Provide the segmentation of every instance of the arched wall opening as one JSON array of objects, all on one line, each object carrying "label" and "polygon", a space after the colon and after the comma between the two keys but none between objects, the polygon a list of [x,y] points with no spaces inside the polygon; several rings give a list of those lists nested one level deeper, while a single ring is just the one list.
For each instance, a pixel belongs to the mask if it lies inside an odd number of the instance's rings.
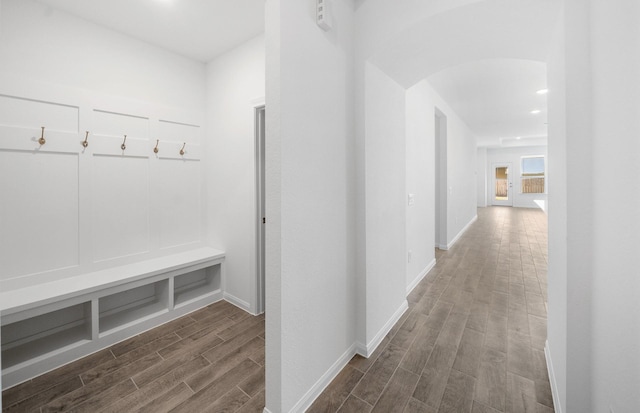
[{"label": "arched wall opening", "polygon": [[[454,240],[475,217],[476,200],[475,149],[476,135],[424,79],[445,69],[465,63],[489,59],[522,59],[544,63],[559,9],[559,1],[433,1],[408,1],[400,7],[395,0],[355,1],[353,9],[334,1],[332,30],[323,33],[309,20],[310,9],[290,0],[267,2],[267,129],[278,134],[266,156],[281,161],[271,180],[267,170],[268,191],[279,199],[267,202],[267,210],[279,219],[273,238],[267,240],[267,251],[273,251],[273,265],[267,267],[267,285],[271,285],[272,293],[267,292],[267,405],[273,412],[303,406],[339,371],[353,353],[371,354],[406,308],[406,293],[434,266],[433,248],[435,232],[434,207],[435,108],[447,116],[449,154],[456,153],[448,162],[447,198],[450,202],[448,243]],[[338,168],[325,176],[313,176],[320,186],[331,185],[337,173],[348,180],[346,193],[331,199],[346,206],[346,235],[338,238],[353,255],[348,254],[345,261],[324,265],[317,261],[313,274],[327,266],[333,283],[351,288],[336,295],[332,289],[314,288],[313,297],[303,294],[292,268],[304,269],[306,265],[287,240],[304,230],[303,220],[291,219],[290,211],[301,204],[288,197],[299,184],[295,177],[315,156],[301,144],[320,140],[329,135],[340,147]],[[308,320],[323,326],[318,311],[320,301],[332,302],[332,308],[347,311],[340,329],[330,328],[331,338],[319,340]],[[290,349],[315,341],[308,351],[321,350],[313,363]],[[329,109],[346,102],[352,102],[351,120]],[[304,203],[310,213],[322,212],[321,205]],[[321,131],[303,127],[321,118]],[[336,80],[342,84],[341,90],[325,87]],[[422,235],[414,238],[407,228],[418,228]],[[416,256],[423,245],[432,252]],[[301,99],[310,105],[306,112],[300,108]],[[426,166],[422,179],[411,181]],[[295,122],[289,121],[292,114],[298,116]]]}]

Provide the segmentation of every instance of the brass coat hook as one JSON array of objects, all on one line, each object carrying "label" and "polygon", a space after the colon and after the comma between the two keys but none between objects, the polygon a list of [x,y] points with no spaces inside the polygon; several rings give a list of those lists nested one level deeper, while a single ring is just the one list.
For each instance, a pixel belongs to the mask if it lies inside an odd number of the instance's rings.
[{"label": "brass coat hook", "polygon": [[86,133],[84,141],[82,142],[81,143],[84,148],[88,147],[88,139],[89,131],[86,131]]},{"label": "brass coat hook", "polygon": [[158,147],[159,143],[159,141],[158,139],[155,148],[154,146],[153,152],[157,154],[159,151]]},{"label": "brass coat hook", "polygon": [[41,127],[41,136],[38,141],[40,145],[44,145],[46,142],[45,138],[44,137],[44,133],[45,127]]},{"label": "brass coat hook", "polygon": [[179,155],[184,155],[185,153],[184,149],[186,145],[186,141],[184,144],[183,142],[183,147],[181,149],[179,153],[181,154]]},{"label": "brass coat hook", "polygon": [[127,135],[124,135],[124,139],[122,145],[121,143],[121,148],[123,151],[126,150],[126,143]]}]

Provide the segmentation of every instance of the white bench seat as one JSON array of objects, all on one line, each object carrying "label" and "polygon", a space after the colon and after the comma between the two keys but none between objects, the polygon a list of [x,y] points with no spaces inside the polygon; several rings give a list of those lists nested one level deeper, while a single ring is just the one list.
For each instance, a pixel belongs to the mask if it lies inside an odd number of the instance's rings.
[{"label": "white bench seat", "polygon": [[2,386],[7,388],[193,311],[223,298],[224,276],[224,252],[210,248],[200,248],[188,251],[62,279],[24,288],[0,292],[0,323],[2,327]]}]

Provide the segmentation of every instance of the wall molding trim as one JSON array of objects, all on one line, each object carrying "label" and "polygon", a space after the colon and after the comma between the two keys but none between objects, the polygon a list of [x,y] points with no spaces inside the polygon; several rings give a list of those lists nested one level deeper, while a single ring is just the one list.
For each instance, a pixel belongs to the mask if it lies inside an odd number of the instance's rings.
[{"label": "wall molding trim", "polygon": [[[349,362],[356,353],[356,342],[348,348],[306,393],[293,407],[289,412],[302,412],[307,410],[311,405],[320,395],[340,372]],[[270,412],[265,407],[264,412],[266,413]]]},{"label": "wall molding trim", "polygon": [[407,287],[407,291],[406,292],[408,296],[413,290],[426,276],[434,267],[436,264],[436,259],[434,258],[419,274]]},{"label": "wall molding trim", "polygon": [[250,304],[247,302],[238,298],[233,295],[228,293],[229,292],[224,292],[223,298],[230,303],[249,313],[253,315],[257,315],[252,313]]},{"label": "wall molding trim", "polygon": [[398,321],[407,310],[408,308],[408,301],[405,299],[391,317],[366,346],[360,343],[356,343],[356,352],[364,357],[369,358],[377,348],[384,338]]},{"label": "wall molding trim", "polygon": [[462,236],[470,227],[473,223],[477,221],[478,217],[477,213],[460,231],[445,247],[444,249],[442,245],[440,247],[441,250],[449,250]]},{"label": "wall molding trim", "polygon": [[549,377],[549,381],[551,385],[551,389],[554,407],[556,413],[562,413],[562,406],[560,403],[555,374],[553,367],[552,359],[550,354],[550,350],[548,340],[546,340],[544,350],[545,356]]}]

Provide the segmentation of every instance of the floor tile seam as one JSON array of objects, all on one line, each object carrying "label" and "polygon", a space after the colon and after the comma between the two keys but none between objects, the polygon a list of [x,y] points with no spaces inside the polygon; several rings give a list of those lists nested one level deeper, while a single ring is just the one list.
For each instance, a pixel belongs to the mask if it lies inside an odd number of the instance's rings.
[{"label": "floor tile seam", "polygon": [[185,381],[187,380],[182,380],[182,384],[183,382],[187,387],[190,391],[191,389],[192,394],[196,394],[197,392]]},{"label": "floor tile seam", "polygon": [[[391,385],[392,379],[395,375],[397,371],[401,369],[410,374],[415,375],[419,378],[418,379],[412,389],[410,394],[413,395],[418,384],[420,376],[401,367],[400,366],[401,360],[396,367],[376,400],[376,401],[372,406],[372,408],[375,408],[377,404],[380,400],[386,389]],[[409,400],[407,399],[402,407],[403,411]],[[409,396],[409,398],[411,397],[413,396]]]},{"label": "floor tile seam", "polygon": [[[176,369],[180,367],[179,365],[163,373],[147,383],[143,384],[140,388],[144,390],[146,388],[150,386],[154,383],[168,375],[173,373]],[[210,366],[211,364],[204,356],[198,355],[190,354],[191,358],[183,364],[185,364],[190,362],[198,357],[202,357],[206,361],[210,363],[202,368]],[[199,370],[187,374],[182,380],[183,382],[187,378],[197,373],[201,369],[197,369]],[[136,374],[130,378],[133,380],[137,387],[138,385],[135,379]]]},{"label": "floor tile seam", "polygon": [[[354,391],[360,384],[364,379],[367,373],[373,365],[375,361],[368,367],[367,372],[361,372],[363,371],[354,367],[350,366],[351,367],[360,372],[363,373],[361,376],[353,386],[349,392],[350,393],[346,396],[341,405],[337,410],[342,406],[351,395],[363,401],[369,405],[373,407],[372,405],[371,405],[363,399],[354,394]],[[327,389],[325,388],[321,394],[323,394]]]},{"label": "floor tile seam", "polygon": [[[144,347],[149,345],[159,340],[171,335],[175,335],[178,339],[177,341],[180,341],[180,337],[175,331],[171,331],[173,332],[168,333],[146,343],[142,345],[132,349],[120,355],[115,358],[116,360],[120,359],[121,361],[123,357],[135,351],[137,351]],[[172,342],[172,343],[165,346],[154,351],[162,358],[159,352],[164,349],[175,343],[176,341]],[[137,357],[132,360],[137,360],[141,357]],[[130,361],[122,366],[132,363]],[[97,366],[93,368],[100,367]],[[87,370],[89,371],[93,369]]]},{"label": "floor tile seam", "polygon": [[[449,318],[453,309],[453,305],[447,314],[447,316],[441,326],[438,330],[438,333],[435,339],[434,344],[432,347],[431,353],[433,352],[433,348],[434,349],[443,330],[444,326]],[[429,359],[432,355],[430,353],[429,357],[425,363],[419,375],[421,376],[423,374]],[[466,326],[466,321],[465,324]]]},{"label": "floor tile seam", "polygon": [[[112,375],[134,363],[139,361],[150,354],[156,353],[155,354],[160,357],[161,361],[165,360],[159,352],[162,349],[158,349],[152,353],[147,353],[141,356],[128,361],[121,365],[116,369],[101,377],[98,377],[85,384],[85,386],[89,385],[97,380],[105,378]],[[102,364],[95,367],[84,372],[84,374],[102,365]],[[150,366],[141,371],[144,371],[152,367]],[[80,377],[83,383],[82,377],[80,374]],[[105,364],[107,363],[102,363]]]},{"label": "floor tile seam", "polygon": [[[349,398],[349,397],[353,397],[356,399],[361,401],[371,408],[370,409],[370,410],[373,409],[374,406],[373,406],[361,398],[353,394],[353,389],[344,399],[341,404],[337,407],[335,411],[338,412],[344,405]],[[355,390],[355,385],[354,388]]]},{"label": "floor tile seam", "polygon": [[[408,344],[406,348],[402,348],[398,346],[398,348],[400,348],[405,351],[405,352],[401,360],[406,356],[414,343],[415,343],[419,336],[418,332],[416,332],[411,340]],[[422,324],[421,326],[427,329],[429,328],[425,326],[426,322],[426,319]],[[428,318],[428,315],[425,315],[421,313],[417,313],[424,316]],[[414,331],[421,327],[417,327],[413,329],[415,330]]]},{"label": "floor tile seam", "polygon": [[133,376],[131,376],[130,379],[136,388],[137,392],[138,390],[139,392],[140,388],[133,378]]},{"label": "floor tile seam", "polygon": [[[240,383],[237,383],[235,387],[229,390],[229,392],[225,393],[225,395],[234,390],[234,388],[237,388],[239,390],[249,398],[249,400],[247,402],[253,398],[240,387]],[[223,394],[222,398],[224,396]]]},{"label": "floor tile seam", "polygon": [[[127,377],[127,378],[116,382],[107,387],[102,389],[96,393],[93,391],[91,392],[89,397],[78,403],[73,403],[69,406],[65,406],[64,411],[74,411],[79,406],[86,403],[121,384],[127,381],[130,381],[135,385],[131,377]],[[48,402],[40,408],[41,410],[44,406],[53,402],[58,399],[63,398],[66,394],[59,397]]]},{"label": "floor tile seam", "polygon": [[[442,400],[444,395],[444,391],[438,401],[437,405],[435,406],[427,401],[425,401],[419,400],[421,401],[428,406],[432,407],[434,408],[436,412],[438,412],[441,404],[442,404]],[[446,382],[447,384],[451,373],[452,367],[449,367],[447,373]],[[446,390],[446,384],[445,385],[445,392]]]},{"label": "floor tile seam", "polygon": [[[474,383],[472,392],[470,393],[472,397],[471,398],[472,403],[473,403],[474,397],[475,395],[478,378],[470,375],[457,369],[453,367],[449,370],[451,370],[449,376],[451,373],[451,371],[455,371],[468,377],[472,379],[473,379],[473,383]],[[448,385],[448,381],[447,379],[447,383]]]},{"label": "floor tile seam", "polygon": [[[446,319],[439,331],[435,341],[434,340],[434,345],[431,350],[431,352],[421,371],[419,375],[420,376],[424,375],[424,373],[433,352],[438,342],[438,338],[439,338],[443,330],[443,328],[446,322]],[[455,362],[456,357],[453,357],[453,360],[448,367],[450,370]],[[457,356],[457,352],[459,348],[459,340],[456,346],[456,356]],[[451,311],[450,311],[447,317],[447,321],[451,313]]]},{"label": "floor tile seam", "polygon": [[[123,369],[140,360],[148,355],[143,355],[143,356],[126,362],[114,370],[103,376],[97,377],[85,384],[81,374],[80,377],[83,383],[83,388],[90,385],[98,380],[104,379],[117,373]],[[83,374],[88,372],[102,365],[102,364],[92,369],[87,370]],[[152,366],[150,366],[141,371],[145,371]],[[155,352],[159,356],[162,360],[162,356]],[[115,384],[118,384],[122,381],[119,381]],[[128,377],[131,378],[132,376]],[[105,364],[107,363],[102,363]]]},{"label": "floor tile seam", "polygon": [[[387,337],[388,341],[387,343],[382,346],[384,347],[379,347],[375,349],[374,353],[378,351],[379,350],[378,354],[376,355],[375,359],[372,359],[371,362],[365,372],[361,369],[355,368],[359,371],[363,372],[363,376],[369,372],[369,371],[384,352],[391,344],[391,342],[392,338]],[[382,345],[382,341],[379,345],[379,346]],[[356,367],[351,366],[354,368]],[[366,359],[369,360],[369,358]],[[383,341],[384,343],[384,338]]]},{"label": "floor tile seam", "polygon": [[[143,400],[141,405],[137,406],[136,410],[139,410],[147,406],[160,398],[164,396],[171,391],[182,384],[184,382],[179,382],[174,385],[174,386],[159,394],[153,396],[149,399],[147,399]],[[115,403],[111,403],[110,405],[105,407],[101,409],[96,413],[98,413],[103,411],[110,406],[118,402],[117,400]],[[188,386],[187,384],[187,388],[190,389]]]},{"label": "floor tile seam", "polygon": [[165,361],[171,358],[171,357],[166,358],[162,356],[162,353],[161,355],[159,351],[161,350],[157,350],[156,353],[162,360],[163,361]]}]

